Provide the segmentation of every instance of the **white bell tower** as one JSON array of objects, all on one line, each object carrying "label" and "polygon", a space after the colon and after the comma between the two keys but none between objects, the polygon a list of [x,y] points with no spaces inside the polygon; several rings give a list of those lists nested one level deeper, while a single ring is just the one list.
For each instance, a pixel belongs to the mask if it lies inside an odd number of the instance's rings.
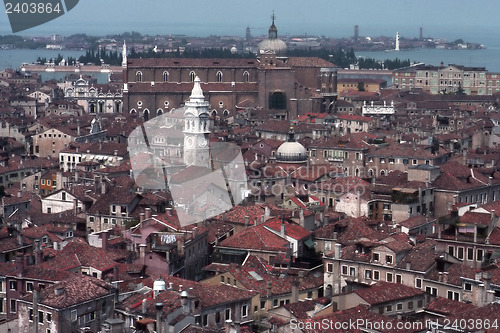
[{"label": "white bell tower", "polygon": [[185,119],[184,130],[184,139],[183,160],[186,165],[193,165],[211,168],[209,149],[209,135],[211,131],[211,125],[209,115],[209,103],[205,101],[204,95],[200,85],[200,80],[197,76],[194,81],[194,86],[189,100],[185,104],[185,108],[184,115]]}]

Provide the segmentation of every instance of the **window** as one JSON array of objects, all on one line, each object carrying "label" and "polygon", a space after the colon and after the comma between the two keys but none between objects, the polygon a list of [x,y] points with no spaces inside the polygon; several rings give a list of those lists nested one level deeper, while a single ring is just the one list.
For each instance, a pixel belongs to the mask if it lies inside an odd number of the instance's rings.
[{"label": "window", "polygon": [[464,283],[464,290],[467,291],[472,291],[472,284],[470,283]]},{"label": "window", "polygon": [[348,267],[344,265],[342,267],[342,273],[343,275],[347,275],[348,273]]},{"label": "window", "polygon": [[261,301],[260,303],[260,307],[261,309],[265,309],[265,306],[266,302],[265,301]]},{"label": "window", "polygon": [[437,288],[428,286],[426,286],[426,293],[431,294],[429,295],[437,296],[438,292],[437,294]]},{"label": "window", "polygon": [[463,260],[464,258],[464,248],[462,247],[457,247],[457,258]]},{"label": "window", "polygon": [[378,253],[373,253],[373,261],[378,262],[380,259],[380,254]]},{"label": "window", "polygon": [[51,322],[52,321],[52,317],[51,313],[46,313],[46,320],[47,322]]},{"label": "window", "polygon": [[249,72],[245,71],[243,74],[243,81],[245,82],[249,82]]},{"label": "window", "polygon": [[379,279],[380,281],[380,272],[376,270],[374,270],[373,273],[373,279],[378,281]]},{"label": "window", "polygon": [[389,282],[393,282],[393,274],[391,273],[386,273],[386,281]]},{"label": "window", "polygon": [[95,320],[96,313],[94,312],[96,311],[93,311],[89,313],[89,321],[91,321]]},{"label": "window", "polygon": [[202,322],[203,326],[208,326],[208,315],[206,314],[204,314],[202,318]]},{"label": "window", "polygon": [[136,74],[136,82],[142,82],[143,80],[143,73],[141,71],[137,71]]},{"label": "window", "polygon": [[9,289],[12,290],[17,290],[17,281],[10,281],[9,285]]},{"label": "window", "polygon": [[248,305],[243,305],[242,308],[242,317],[244,317],[248,316]]},{"label": "window", "polygon": [[421,289],[422,287],[422,279],[420,278],[416,278],[415,281],[415,287]]},{"label": "window", "polygon": [[386,312],[392,312],[392,305],[387,305],[386,308]]},{"label": "window", "polygon": [[385,158],[383,157],[380,158],[380,163],[385,163]]},{"label": "window", "polygon": [[413,301],[409,301],[408,304],[408,308],[409,310],[413,309],[414,304]]},{"label": "window", "polygon": [[472,248],[467,248],[467,260],[471,260],[470,261],[474,260],[474,249]]},{"label": "window", "polygon": [[222,82],[223,74],[221,71],[218,71],[216,75],[216,78],[217,82]]},{"label": "window", "polygon": [[221,276],[221,283],[224,283],[225,281],[225,280],[224,276]]},{"label": "window", "polygon": [[402,275],[398,274],[396,274],[396,283],[401,284],[402,282]]},{"label": "window", "polygon": [[417,306],[418,308],[422,308],[423,306],[423,300],[418,300],[417,302]]},{"label": "window", "polygon": [[32,292],[33,290],[33,282],[26,282],[26,291],[28,292]]},{"label": "window", "polygon": [[109,219],[108,218],[104,218],[103,221],[105,224],[109,223]]},{"label": "window", "polygon": [[349,275],[351,276],[355,276],[356,274],[356,268],[354,267],[350,267],[349,270]]},{"label": "window", "polygon": [[334,272],[333,271],[333,265],[332,263],[328,263],[326,267],[326,271],[330,273]]},{"label": "window", "polygon": [[33,309],[30,308],[29,311],[29,321],[31,321],[31,323],[34,319],[34,313]]},{"label": "window", "polygon": [[393,262],[393,256],[391,255],[386,255],[386,263],[388,264],[392,264]]},{"label": "window", "polygon": [[162,75],[162,78],[163,82],[168,82],[169,74],[167,71],[164,71]]},{"label": "window", "polygon": [[459,293],[457,292],[452,291],[448,290],[447,293],[447,298],[451,300],[454,300],[459,301]]},{"label": "window", "polygon": [[278,307],[278,299],[274,299],[273,302],[273,307]]},{"label": "window", "polygon": [[365,271],[365,279],[371,279],[372,277],[372,271],[367,269]]},{"label": "window", "polygon": [[10,301],[10,311],[11,313],[15,313],[16,311],[16,300],[12,299]]},{"label": "window", "polygon": [[38,311],[38,322],[41,324],[43,324],[44,320],[44,312],[40,311]]},{"label": "window", "polygon": [[189,76],[190,82],[194,82],[196,76],[194,71],[191,71],[189,74]]},{"label": "window", "polygon": [[478,249],[477,252],[476,260],[480,262],[483,260],[483,256],[484,252],[482,249]]},{"label": "window", "polygon": [[393,158],[389,158],[389,162],[390,164],[394,164],[395,163],[395,159]]},{"label": "window", "polygon": [[397,311],[399,311],[403,310],[403,304],[401,303],[397,303]]},{"label": "window", "polygon": [[415,159],[413,159],[412,162],[413,165],[417,165],[417,160]]},{"label": "window", "polygon": [[75,309],[76,310],[72,310],[71,313],[71,321],[76,321],[77,319],[77,310]]}]

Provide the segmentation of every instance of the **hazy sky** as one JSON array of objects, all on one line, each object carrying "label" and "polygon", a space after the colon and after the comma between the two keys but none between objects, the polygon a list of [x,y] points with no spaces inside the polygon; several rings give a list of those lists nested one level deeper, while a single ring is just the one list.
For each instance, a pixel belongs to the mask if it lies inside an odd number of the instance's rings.
[{"label": "hazy sky", "polygon": [[[94,35],[130,31],[135,31],[146,34],[182,34],[204,36],[212,34],[244,36],[245,28],[249,25],[253,35],[266,34],[270,23],[270,17],[274,9],[279,34],[298,34],[323,35],[331,37],[344,37],[352,35],[354,25],[359,25],[360,35],[367,36],[394,35],[398,30],[402,37],[418,37],[419,27],[423,27],[424,36],[444,37],[449,39],[463,37],[479,41],[481,32],[491,37],[497,34],[500,27],[500,22],[497,18],[500,7],[499,0],[354,0],[256,0],[250,1],[230,0],[81,0],[75,8],[63,16],[37,27],[18,33],[22,35],[44,35],[54,33],[66,35],[81,32]],[[12,34],[7,16],[4,11],[0,16],[0,34]]]}]

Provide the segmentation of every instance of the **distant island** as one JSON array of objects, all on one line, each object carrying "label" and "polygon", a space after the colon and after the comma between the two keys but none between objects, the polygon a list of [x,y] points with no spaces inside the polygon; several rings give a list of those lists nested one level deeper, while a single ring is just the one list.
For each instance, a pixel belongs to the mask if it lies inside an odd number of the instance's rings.
[{"label": "distant island", "polygon": [[[221,36],[195,37],[184,35],[158,35],[154,36],[144,35],[137,32],[129,32],[101,37],[78,34],[66,37],[61,35],[54,34],[48,37],[24,37],[13,35],[0,36],[0,49],[32,49],[71,50],[86,51],[85,55],[77,59],[73,58],[64,59],[61,54],[52,59],[38,58],[36,65],[60,65],[62,60],[65,66],[102,65],[120,66],[122,58],[121,54],[123,42],[127,44],[130,58],[193,57],[207,58],[212,57],[224,58],[237,57],[252,57],[258,52],[258,45],[266,36],[252,36],[248,27],[245,36]],[[412,61],[408,59],[398,59],[381,61],[369,58],[356,58],[354,51],[381,51],[394,50],[396,42],[396,36],[366,37],[356,35],[352,37],[336,38],[303,35],[279,37],[288,45],[288,55],[293,56],[313,56],[322,58],[331,62],[342,68],[355,64],[361,69],[394,69],[408,66]],[[420,48],[433,49],[480,49],[486,46],[476,43],[465,42],[461,38],[450,42],[440,38],[408,38],[400,37],[398,45],[400,50],[407,50]]]}]

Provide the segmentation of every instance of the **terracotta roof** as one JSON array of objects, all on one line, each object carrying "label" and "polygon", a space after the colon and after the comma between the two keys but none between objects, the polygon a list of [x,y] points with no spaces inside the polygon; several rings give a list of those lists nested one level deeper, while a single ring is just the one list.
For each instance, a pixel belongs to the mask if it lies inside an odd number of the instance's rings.
[{"label": "terracotta roof", "polygon": [[401,284],[392,283],[384,282],[379,282],[374,285],[368,288],[356,290],[354,292],[372,306],[413,297],[425,294],[423,290],[411,287]]},{"label": "terracotta roof", "polygon": [[425,311],[429,311],[447,316],[452,315],[456,315],[465,312],[469,312],[477,308],[471,304],[470,304],[441,297],[437,297],[423,309],[427,310]]},{"label": "terracotta roof", "polygon": [[[112,286],[104,281],[90,276],[82,275],[74,275],[73,277],[42,289],[40,296],[40,304],[58,309],[64,309],[79,304],[94,300],[103,296],[110,295],[114,293]],[[54,290],[62,288],[62,294],[57,294]]]}]

